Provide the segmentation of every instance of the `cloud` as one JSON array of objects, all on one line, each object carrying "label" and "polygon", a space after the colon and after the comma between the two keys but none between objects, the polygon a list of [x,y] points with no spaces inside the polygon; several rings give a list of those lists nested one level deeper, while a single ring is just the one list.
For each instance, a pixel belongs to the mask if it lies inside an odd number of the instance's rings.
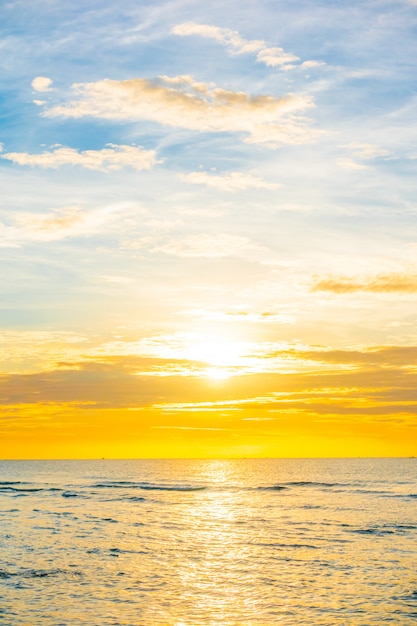
[{"label": "cloud", "polygon": [[122,81],[106,79],[91,83],[74,84],[73,88],[79,97],[67,103],[46,109],[42,114],[47,117],[81,118],[88,116],[113,120],[147,120],[170,126],[205,132],[238,132],[247,134],[246,142],[270,144],[272,146],[279,144],[295,144],[308,142],[314,139],[320,132],[309,127],[310,120],[299,114],[314,106],[311,96],[290,94],[280,97],[275,97],[268,95],[250,95],[246,93],[227,90],[208,84],[197,82],[187,75],[174,77],[161,77],[157,80],[138,78]]},{"label": "cloud", "polygon": [[8,216],[11,224],[7,225],[0,222],[0,247],[20,247],[23,243],[34,242],[43,242],[56,241],[70,237],[91,235],[106,229],[122,216],[130,213],[133,208],[129,205],[120,204],[101,207],[87,211],[77,206],[69,206],[51,210],[45,213],[13,212]]},{"label": "cloud", "polygon": [[64,231],[72,231],[75,225],[80,225],[85,219],[79,207],[72,207],[70,206],[44,214],[34,214],[22,212],[16,215],[15,220],[17,224],[23,227],[26,231],[34,233],[38,232],[44,234],[48,239],[50,235],[54,238],[54,234]]},{"label": "cloud", "polygon": [[235,323],[237,322],[250,323],[294,324],[296,321],[295,317],[292,315],[270,311],[264,311],[258,312],[242,310],[232,310],[228,311],[199,309],[192,309],[181,312],[184,315],[200,318],[206,321],[227,321]]},{"label": "cloud", "polygon": [[282,48],[278,47],[273,47],[269,48],[265,48],[257,53],[257,60],[264,63],[266,65],[272,67],[282,66],[282,69],[286,70],[294,68],[293,62],[300,60],[298,59],[300,58],[290,53],[286,53]]},{"label": "cloud", "polygon": [[196,35],[205,38],[210,38],[226,46],[235,54],[243,54],[252,52],[256,52],[264,48],[266,44],[263,40],[247,40],[241,37],[237,31],[210,25],[189,22],[176,25],[172,28],[171,32],[176,35],[183,36],[189,36]]},{"label": "cloud", "polygon": [[303,62],[300,66],[301,68],[306,69],[319,67],[325,65],[325,62],[321,61],[313,60]]},{"label": "cloud", "polygon": [[129,167],[138,170],[148,170],[157,163],[162,161],[156,161],[155,150],[146,150],[140,147],[124,145],[106,144],[110,147],[99,150],[90,150],[80,151],[67,147],[59,147],[52,151],[39,154],[17,153],[3,153],[0,157],[20,165],[25,165],[56,169],[66,165],[74,165],[83,167],[87,169],[105,172],[119,170],[124,167]]},{"label": "cloud", "polygon": [[[201,374],[196,376],[192,370],[193,362],[186,358],[178,359],[173,353],[165,358],[145,355],[146,341],[127,343],[123,354],[123,343],[101,344],[94,351],[91,341],[68,333],[9,333],[8,341],[13,355],[16,343],[19,350],[14,359],[21,362],[36,356],[37,373],[0,374],[0,404],[8,406],[11,416],[17,406],[28,404],[41,408],[52,403],[67,403],[90,410],[98,408],[127,408],[139,410],[147,406],[161,415],[168,412],[203,413],[236,412],[239,421],[243,418],[247,421],[288,418],[292,421],[306,415],[323,419],[333,415],[347,415],[352,418],[391,421],[400,420],[414,425],[417,408],[416,364],[417,346],[374,346],[351,350],[290,346],[277,351],[270,358],[287,358],[309,363],[307,370],[292,373],[286,369],[281,372],[274,369],[262,374],[256,370],[232,377],[223,385],[211,385]],[[199,422],[198,428],[230,427],[231,423]],[[172,422],[157,422],[153,426],[173,426]],[[193,420],[177,425],[195,427]],[[67,358],[69,362],[59,362],[60,358]],[[161,346],[166,338],[160,337]],[[257,411],[253,415],[244,411]]]},{"label": "cloud", "polygon": [[227,191],[231,192],[245,190],[251,188],[276,189],[283,186],[277,183],[270,183],[250,173],[232,172],[220,175],[213,175],[206,172],[193,172],[188,174],[184,174],[180,176],[183,181],[195,184],[202,184],[223,191]]},{"label": "cloud", "polygon": [[394,273],[390,274],[383,274],[367,279],[363,280],[347,277],[330,277],[323,279],[316,279],[311,288],[312,291],[325,291],[337,294],[346,294],[358,292],[387,293],[417,293],[417,275],[413,274]]},{"label": "cloud", "polygon": [[[287,52],[280,47],[271,47],[263,40],[248,40],[244,38],[236,31],[211,25],[188,22],[174,26],[171,32],[176,35],[183,36],[199,36],[205,38],[213,39],[219,43],[227,47],[231,53],[237,55],[251,53],[256,54],[257,61],[271,67],[278,67],[286,72],[300,66],[294,64],[300,60],[299,57]],[[317,67],[325,63],[312,60],[302,63],[300,67],[309,68]]]},{"label": "cloud", "polygon": [[171,239],[165,242],[157,243],[151,238],[145,238],[134,244],[130,244],[130,247],[146,250],[152,253],[162,253],[182,257],[190,257],[219,258],[230,257],[265,254],[266,250],[265,248],[245,237],[223,233],[205,233],[203,234],[191,235],[187,237]]},{"label": "cloud", "polygon": [[368,169],[368,165],[362,164],[352,159],[358,159],[361,161],[368,161],[383,157],[387,157],[391,155],[391,152],[375,144],[352,142],[342,147],[349,149],[352,158],[346,158],[346,157],[338,159],[337,164],[344,169],[357,170],[361,170]]},{"label": "cloud", "polygon": [[20,212],[13,214],[11,226],[0,222],[0,247],[20,247],[23,243],[41,241],[54,241],[62,239],[72,235],[82,234],[89,230],[86,224],[86,219],[79,207],[68,206],[46,213],[36,213]]},{"label": "cloud", "polygon": [[50,78],[46,77],[39,76],[35,78],[34,78],[31,84],[34,90],[40,92],[47,92],[52,90],[51,86],[53,82]]},{"label": "cloud", "polygon": [[357,163],[357,162],[349,158],[341,158],[337,160],[337,165],[342,168],[344,169],[351,170],[368,170],[369,168],[368,166],[361,163]]},{"label": "cloud", "polygon": [[388,156],[392,153],[376,144],[362,143],[353,142],[344,146],[350,149],[355,157],[360,159],[367,160],[378,158],[379,157]]},{"label": "cloud", "polygon": [[263,355],[264,358],[280,359],[285,358],[302,362],[307,362],[314,368],[314,363],[330,364],[334,366],[340,366],[347,371],[352,371],[351,366],[365,368],[369,372],[369,368],[395,366],[402,369],[407,368],[412,368],[415,372],[415,367],[417,355],[417,346],[398,346],[386,345],[384,346],[370,346],[354,349],[338,349],[308,346],[306,347],[284,348],[272,351]]}]

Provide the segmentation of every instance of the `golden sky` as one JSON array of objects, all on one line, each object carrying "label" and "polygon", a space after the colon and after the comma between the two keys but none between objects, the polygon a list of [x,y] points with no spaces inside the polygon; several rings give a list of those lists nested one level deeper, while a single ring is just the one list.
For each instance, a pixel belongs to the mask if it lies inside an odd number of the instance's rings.
[{"label": "golden sky", "polygon": [[417,4],[411,0],[348,2],[255,2],[145,1],[128,0],[120,5],[100,0],[87,10],[84,3],[11,0],[4,8],[1,37],[4,54],[0,102],[2,203],[0,209],[1,300],[0,307],[0,458],[414,456],[417,452],[417,352],[416,107],[412,83],[415,79]]}]

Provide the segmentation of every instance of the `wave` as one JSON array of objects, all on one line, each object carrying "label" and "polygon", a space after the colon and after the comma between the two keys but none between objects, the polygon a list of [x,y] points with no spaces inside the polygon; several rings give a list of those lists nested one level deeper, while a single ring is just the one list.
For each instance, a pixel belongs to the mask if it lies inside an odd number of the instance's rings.
[{"label": "wave", "polygon": [[129,496],[131,497],[122,498],[122,500],[125,500],[135,502],[142,502],[146,501],[146,499],[145,497],[137,496]]},{"label": "wave", "polygon": [[79,497],[80,494],[77,493],[72,491],[66,491],[61,494],[63,496],[61,497],[70,498]]},{"label": "wave", "polygon": [[206,486],[201,486],[179,485],[173,485],[151,484],[141,485],[141,489],[148,490],[174,491],[182,491],[180,492],[189,491],[201,491],[206,489]]},{"label": "wave", "polygon": [[0,492],[6,492],[4,493],[11,492],[26,493],[44,491],[44,489],[42,488],[19,488],[8,486],[3,486],[5,487],[0,487]]},{"label": "wave", "polygon": [[103,482],[92,485],[92,488],[106,488],[110,489],[131,488],[145,490],[174,491],[198,491],[206,489],[206,486],[195,485],[167,484],[143,482],[119,481],[114,481],[110,482]]},{"label": "wave", "polygon": [[294,487],[309,487],[316,488],[314,487],[323,488],[345,488],[350,485],[346,483],[336,483],[313,481],[289,481],[281,484],[277,484],[265,486],[260,486],[255,489],[262,491],[280,491],[288,489]]},{"label": "wave", "polygon": [[10,485],[25,484],[21,481],[0,481],[0,486],[5,485],[5,486]]},{"label": "wave", "polygon": [[269,486],[265,486],[257,487],[257,490],[262,491],[280,491],[288,489],[288,487],[281,485],[271,485]]},{"label": "wave", "polygon": [[255,543],[254,545],[262,547],[272,548],[287,549],[311,549],[315,550],[319,547],[314,545],[309,544],[297,543],[282,543],[276,542],[278,543]]},{"label": "wave", "polygon": [[292,481],[290,482],[286,482],[285,485],[297,487],[322,487],[326,488],[343,487],[350,486],[346,483],[335,483],[315,481]]},{"label": "wave", "polygon": [[14,571],[0,570],[0,579],[8,579],[16,577],[27,578],[42,578],[60,575],[82,576],[82,572],[74,570],[54,569],[24,569],[19,571]]},{"label": "wave", "polygon": [[349,528],[349,532],[357,534],[382,536],[386,535],[399,534],[407,535],[411,531],[417,530],[417,526],[410,524],[386,524],[378,526],[373,526],[361,528]]}]

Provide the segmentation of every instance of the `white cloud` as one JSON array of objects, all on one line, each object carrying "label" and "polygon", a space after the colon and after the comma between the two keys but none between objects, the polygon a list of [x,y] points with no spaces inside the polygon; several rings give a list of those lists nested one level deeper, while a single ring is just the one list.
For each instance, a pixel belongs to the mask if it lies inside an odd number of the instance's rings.
[{"label": "white cloud", "polygon": [[319,67],[325,65],[324,61],[310,60],[302,63],[301,63],[300,67],[304,69],[314,68]]},{"label": "white cloud", "polygon": [[12,225],[0,224],[0,247],[20,247],[24,242],[37,241],[52,241],[62,239],[72,234],[85,230],[85,218],[79,207],[68,206],[61,209],[53,210],[48,213],[33,213],[23,212],[13,213],[10,220]]},{"label": "white cloud", "polygon": [[206,38],[211,38],[222,44],[227,46],[234,54],[242,54],[251,52],[255,52],[265,47],[266,43],[262,40],[247,40],[241,37],[237,31],[210,25],[189,22],[175,25],[171,32],[176,35],[183,36],[197,35]]},{"label": "white cloud", "polygon": [[283,66],[282,69],[291,69],[294,67],[293,65],[289,66],[287,65],[299,60],[300,58],[290,53],[286,53],[282,48],[276,47],[271,48],[265,48],[258,52],[257,56],[257,60],[264,63],[268,66],[274,67],[279,66]]},{"label": "white cloud", "polygon": [[343,147],[350,149],[354,157],[364,160],[368,160],[391,155],[390,151],[383,148],[375,144],[353,142]]},{"label": "white cloud", "polygon": [[44,168],[51,168],[56,169],[65,165],[78,165],[91,170],[96,170],[105,172],[119,170],[123,167],[130,167],[137,170],[148,170],[155,164],[161,162],[156,160],[155,151],[151,150],[146,150],[140,147],[123,145],[106,144],[110,147],[99,150],[86,150],[81,152],[69,147],[59,147],[52,151],[39,154],[17,153],[6,153],[1,155],[1,158],[11,161],[20,165],[38,166]]},{"label": "white cloud", "polygon": [[47,92],[52,90],[51,86],[53,82],[50,78],[46,77],[39,76],[35,78],[34,78],[31,84],[34,90],[40,92]]},{"label": "white cloud", "polygon": [[162,77],[155,81],[139,78],[122,81],[106,79],[92,83],[74,84],[73,88],[78,94],[78,98],[65,104],[56,106],[46,110],[43,115],[49,117],[81,118],[87,116],[115,120],[149,120],[165,125],[206,132],[242,132],[248,135],[246,142],[269,144],[271,147],[281,143],[292,144],[309,142],[320,133],[309,126],[310,121],[298,113],[314,106],[312,98],[305,95],[288,94],[279,98],[267,95],[259,95],[253,96],[244,92],[236,92],[214,87],[207,84],[195,82],[190,76]]},{"label": "white cloud", "polygon": [[52,209],[45,213],[13,212],[8,217],[9,224],[0,223],[0,247],[19,247],[26,243],[33,242],[44,242],[57,241],[72,237],[92,235],[107,229],[123,216],[129,215],[134,207],[120,204],[101,207],[87,211],[77,206],[69,206],[56,209]]},{"label": "white cloud", "polygon": [[341,158],[337,160],[337,165],[342,168],[344,169],[351,170],[365,170],[370,168],[368,166],[361,163],[358,163],[351,159],[347,158]]},{"label": "white cloud", "polygon": [[[237,54],[256,53],[257,61],[265,64],[270,67],[278,67],[285,71],[299,67],[293,64],[300,60],[299,57],[285,51],[279,47],[271,47],[263,40],[248,40],[242,37],[237,31],[206,24],[200,24],[192,22],[175,25],[171,31],[174,35],[185,36],[199,36],[205,38],[213,39],[219,43],[227,47],[232,54]],[[323,62],[310,60],[301,64],[301,67],[308,68],[313,68],[324,64]]]},{"label": "white cloud", "polygon": [[153,253],[162,253],[182,257],[193,257],[218,258],[254,255],[264,255],[267,251],[265,248],[245,237],[223,233],[202,233],[204,234],[191,235],[181,239],[177,238],[158,243],[152,238],[144,238],[139,241],[129,245],[129,247],[142,250]]},{"label": "white cloud", "polygon": [[250,173],[232,172],[221,175],[213,175],[206,172],[193,172],[188,174],[184,174],[180,176],[183,181],[195,184],[200,184],[215,188],[222,191],[231,191],[229,192],[239,191],[251,188],[261,188],[273,190],[283,186],[279,184],[268,182]]},{"label": "white cloud", "polygon": [[[391,152],[375,144],[352,142],[343,146],[343,147],[348,149],[353,158],[344,157],[337,160],[337,164],[344,169],[357,170],[362,170],[369,169],[369,166],[364,164],[363,161],[371,161],[371,160],[383,157],[388,157],[391,153]],[[355,160],[354,159],[360,160],[359,162]]]}]

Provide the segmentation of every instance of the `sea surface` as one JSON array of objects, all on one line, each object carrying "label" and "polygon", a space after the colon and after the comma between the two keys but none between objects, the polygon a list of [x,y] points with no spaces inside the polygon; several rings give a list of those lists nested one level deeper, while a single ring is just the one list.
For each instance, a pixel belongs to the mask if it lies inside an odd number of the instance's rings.
[{"label": "sea surface", "polygon": [[190,460],[0,461],[0,624],[9,626],[206,625],[384,625],[417,626],[417,459]]}]

